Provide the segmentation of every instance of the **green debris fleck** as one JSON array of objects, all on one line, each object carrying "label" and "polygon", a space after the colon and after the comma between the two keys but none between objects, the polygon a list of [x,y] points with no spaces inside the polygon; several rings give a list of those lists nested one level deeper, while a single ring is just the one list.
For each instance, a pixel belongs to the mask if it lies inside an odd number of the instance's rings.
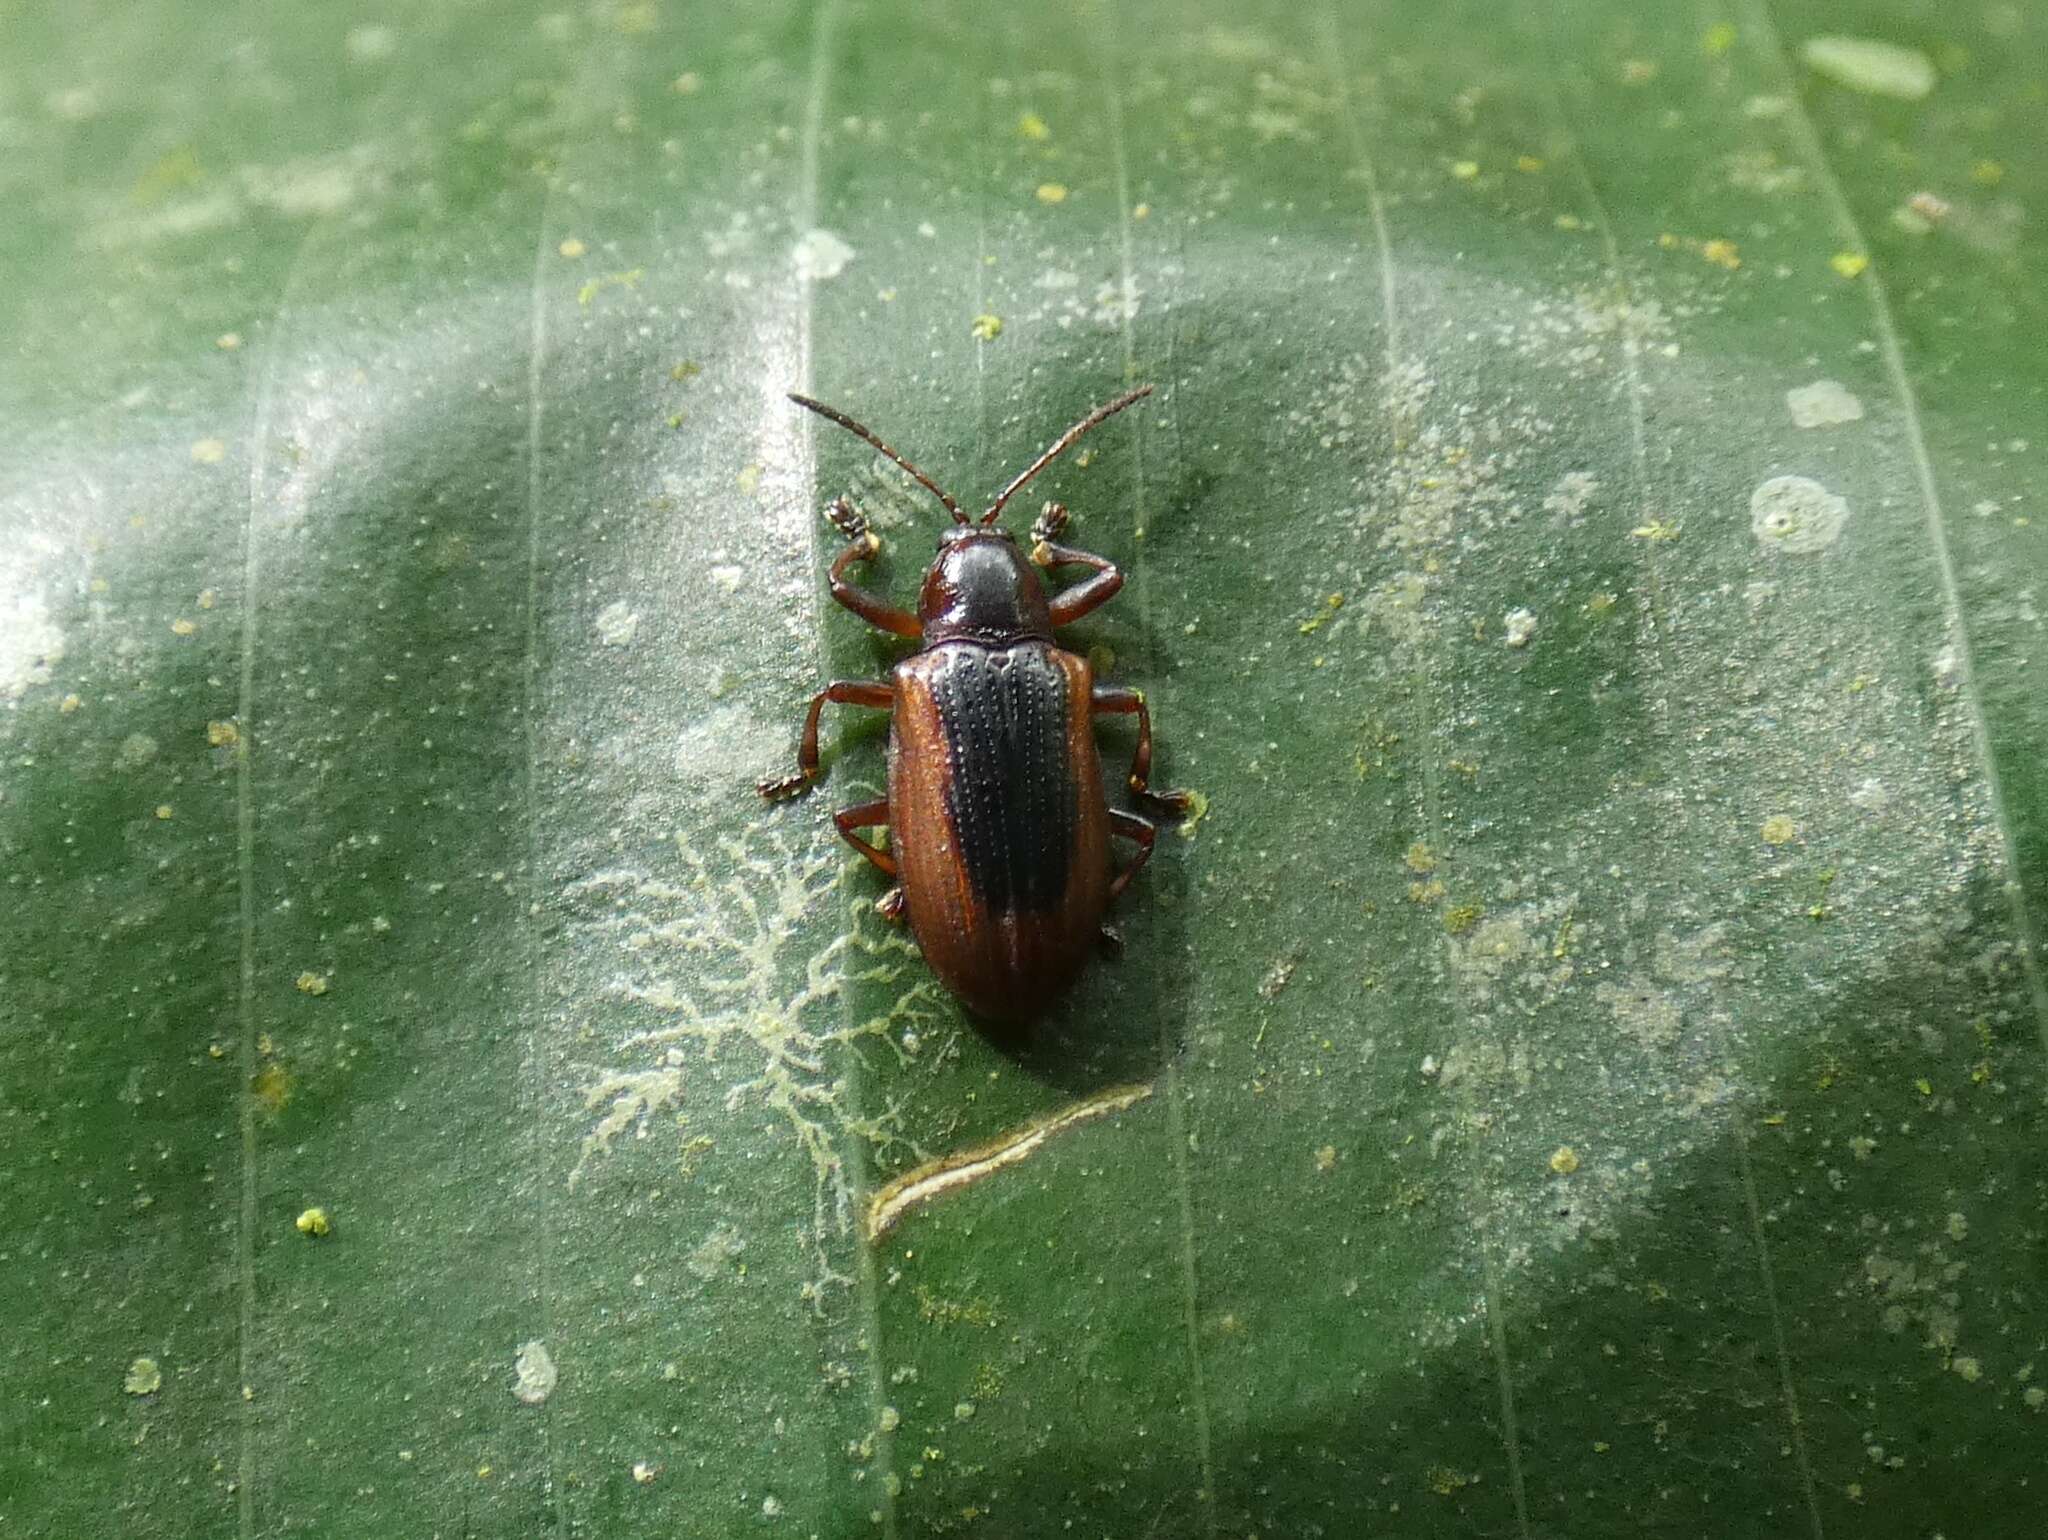
[{"label": "green debris fleck", "polygon": [[970,334],[977,340],[984,342],[992,341],[1001,335],[1004,324],[1000,317],[990,313],[976,315],[970,326]]},{"label": "green debris fleck", "polygon": [[296,1219],[295,1228],[302,1234],[315,1239],[328,1236],[332,1230],[331,1218],[323,1207],[315,1206],[306,1209]]}]

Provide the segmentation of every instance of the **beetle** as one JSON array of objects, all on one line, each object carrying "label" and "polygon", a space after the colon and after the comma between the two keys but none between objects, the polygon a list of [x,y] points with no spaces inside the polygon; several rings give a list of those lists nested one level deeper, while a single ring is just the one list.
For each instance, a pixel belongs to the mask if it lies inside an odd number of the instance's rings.
[{"label": "beetle", "polygon": [[[1150,818],[1108,805],[1092,730],[1097,716],[1135,715],[1138,738],[1126,782],[1133,800],[1150,814],[1177,819],[1191,810],[1191,793],[1151,790],[1152,725],[1142,692],[1095,683],[1089,660],[1058,645],[1054,631],[1098,609],[1121,589],[1124,575],[1105,558],[1056,543],[1071,519],[1064,505],[1048,501],[1032,527],[1028,556],[996,519],[1013,496],[1090,429],[1151,393],[1147,384],[1091,410],[1004,487],[980,519],[971,521],[953,497],[865,426],[804,394],[789,399],[862,438],[938,499],[952,519],[925,574],[915,614],[847,580],[847,570],[878,555],[882,542],[848,497],[837,497],[824,512],[846,542],[828,569],[832,598],[881,631],[921,642],[883,681],[834,680],[812,698],[804,720],[795,774],[758,783],[769,801],[803,793],[819,778],[819,716],[828,701],[890,711],[887,796],[834,813],[840,835],[895,883],[876,904],[892,922],[906,923],[939,980],[977,1016],[1014,1025],[1035,1018],[1075,979],[1097,941],[1116,942],[1104,916],[1151,855],[1157,830]],[[1039,571],[1088,568],[1083,579],[1048,596]],[[1121,870],[1112,872],[1110,837],[1133,841],[1136,853]],[[887,825],[890,847],[882,849],[856,832]]]}]

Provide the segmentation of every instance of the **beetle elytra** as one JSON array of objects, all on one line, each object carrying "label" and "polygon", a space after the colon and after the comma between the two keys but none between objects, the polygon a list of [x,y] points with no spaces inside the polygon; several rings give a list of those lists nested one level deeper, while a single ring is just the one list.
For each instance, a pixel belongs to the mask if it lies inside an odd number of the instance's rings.
[{"label": "beetle elytra", "polygon": [[[1139,733],[1126,785],[1140,808],[1171,819],[1190,810],[1190,794],[1150,789],[1152,744],[1149,714],[1140,691],[1097,684],[1087,658],[1058,646],[1054,629],[1085,617],[1120,591],[1124,576],[1105,558],[1056,543],[1070,520],[1064,506],[1048,501],[1032,528],[1028,556],[996,521],[1009,499],[1088,430],[1152,392],[1148,384],[1102,405],[1077,422],[1007,485],[977,522],[916,466],[857,421],[804,395],[790,399],[861,437],[935,496],[951,515],[913,614],[846,580],[847,568],[878,555],[880,541],[847,497],[833,500],[825,513],[847,542],[828,569],[833,598],[879,630],[921,641],[882,681],[834,680],[809,703],[794,774],[759,784],[770,800],[806,791],[819,775],[818,722],[827,701],[889,710],[888,796],[834,813],[840,835],[895,883],[877,904],[883,914],[909,928],[941,982],[973,1012],[996,1021],[1021,1022],[1037,1016],[1071,983],[1106,930],[1106,910],[1148,860],[1157,833],[1151,820],[1107,804],[1092,726],[1099,715],[1136,715]],[[1048,596],[1037,569],[1089,568],[1085,579]],[[1121,870],[1112,872],[1111,836],[1133,841],[1136,853]],[[856,832],[885,825],[892,831],[886,851]]]}]

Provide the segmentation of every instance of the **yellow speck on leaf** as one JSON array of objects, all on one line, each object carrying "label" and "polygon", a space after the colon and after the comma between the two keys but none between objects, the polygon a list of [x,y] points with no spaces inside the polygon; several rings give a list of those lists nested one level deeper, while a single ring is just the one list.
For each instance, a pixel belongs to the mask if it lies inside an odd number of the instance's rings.
[{"label": "yellow speck on leaf", "polygon": [[1334,1146],[1325,1144],[1314,1153],[1314,1164],[1318,1172],[1327,1173],[1334,1169],[1338,1159],[1338,1153]]},{"label": "yellow speck on leaf", "polygon": [[123,1388],[126,1393],[136,1396],[152,1395],[162,1387],[162,1374],[157,1361],[148,1357],[138,1357],[131,1362],[123,1381]]},{"label": "yellow speck on leaf", "polygon": [[1834,272],[1844,279],[1853,279],[1861,275],[1869,266],[1869,257],[1865,254],[1853,251],[1844,250],[1836,253],[1830,258],[1829,263]]},{"label": "yellow speck on leaf", "polygon": [[1461,160],[1453,163],[1450,169],[1452,176],[1457,179],[1468,181],[1476,179],[1480,173],[1480,168],[1477,162],[1470,160]]},{"label": "yellow speck on leaf", "polygon": [[221,463],[225,458],[228,448],[223,440],[216,438],[203,438],[193,442],[190,447],[190,458],[195,463],[208,465]]},{"label": "yellow speck on leaf", "polygon": [[325,1237],[331,1233],[332,1225],[330,1217],[324,1207],[314,1206],[306,1209],[295,1219],[295,1227],[300,1233],[312,1238]]},{"label": "yellow speck on leaf", "polygon": [[1148,202],[1140,202],[1133,208],[1132,217],[1136,220],[1143,220],[1149,217],[1152,208]]},{"label": "yellow speck on leaf", "polygon": [[154,816],[161,821],[167,821],[173,818],[174,811],[170,804],[160,804],[154,810]]},{"label": "yellow speck on leaf", "polygon": [[1788,1115],[1783,1110],[1765,1116],[1762,1120],[1763,1125],[1767,1127],[1780,1127],[1786,1124]]},{"label": "yellow speck on leaf", "polygon": [[987,342],[999,337],[1003,329],[1003,323],[1000,317],[989,312],[975,316],[970,327],[970,335],[980,341]]},{"label": "yellow speck on leaf", "polygon": [[693,360],[685,359],[672,366],[669,372],[669,378],[673,381],[681,383],[702,373],[702,366]]},{"label": "yellow speck on leaf", "polygon": [[752,462],[742,468],[737,477],[737,483],[741,491],[751,497],[759,487],[763,473],[763,466],[757,462]]},{"label": "yellow speck on leaf", "polygon": [[243,339],[239,333],[230,331],[222,334],[216,339],[216,348],[225,351],[233,351],[240,347]]},{"label": "yellow speck on leaf", "polygon": [[1068,189],[1064,184],[1053,182],[1039,184],[1036,190],[1036,197],[1042,202],[1048,204],[1058,204],[1064,202],[1068,196]]},{"label": "yellow speck on leaf", "polygon": [[1788,816],[1779,813],[1766,819],[1760,827],[1760,836],[1767,843],[1773,845],[1783,845],[1792,841],[1797,835],[1797,824]]},{"label": "yellow speck on leaf", "polygon": [[702,87],[702,76],[696,71],[687,71],[675,77],[670,86],[671,91],[679,95],[693,95]]},{"label": "yellow speck on leaf", "polygon": [[1701,247],[1701,254],[1704,259],[1729,271],[1738,270],[1742,264],[1737,243],[1723,238],[1705,240]]},{"label": "yellow speck on leaf", "polygon": [[588,248],[583,240],[575,237],[570,237],[561,241],[558,247],[559,254],[564,258],[573,260],[586,254]]},{"label": "yellow speck on leaf", "polygon": [[1739,36],[1737,29],[1731,24],[1723,22],[1710,26],[1701,39],[1703,51],[1710,57],[1718,57],[1726,54],[1732,49]]},{"label": "yellow speck on leaf", "polygon": [[1419,874],[1434,870],[1438,863],[1436,855],[1430,850],[1424,841],[1418,840],[1413,842],[1404,855],[1404,863],[1408,869]]},{"label": "yellow speck on leaf", "polygon": [[251,1080],[251,1092],[264,1110],[274,1116],[282,1111],[292,1097],[293,1087],[292,1076],[283,1065],[272,1063],[261,1068]]},{"label": "yellow speck on leaf", "polygon": [[235,745],[240,737],[235,723],[223,721],[210,721],[207,726],[207,740],[210,746],[219,747]]},{"label": "yellow speck on leaf", "polygon": [[187,618],[180,617],[171,623],[170,627],[171,633],[182,638],[195,634],[198,629],[196,623]]},{"label": "yellow speck on leaf", "polygon": [[1933,1088],[1929,1080],[1923,1077],[1915,1080],[1914,1085],[1919,1094],[1924,1097],[1928,1097],[1932,1095]]},{"label": "yellow speck on leaf", "polygon": [[197,604],[203,610],[211,610],[216,607],[218,600],[217,591],[211,588],[201,590],[197,597]]},{"label": "yellow speck on leaf", "polygon": [[1677,541],[1680,537],[1681,527],[1677,522],[1658,518],[1653,518],[1633,528],[1629,534],[1634,538],[1665,542]]},{"label": "yellow speck on leaf", "polygon": [[1483,907],[1475,904],[1460,904],[1449,909],[1444,913],[1443,922],[1445,931],[1452,936],[1461,936],[1473,929],[1484,913]]},{"label": "yellow speck on leaf", "polygon": [[327,977],[308,971],[300,973],[295,981],[295,986],[300,992],[314,996],[321,996],[328,992],[330,985]]},{"label": "yellow speck on leaf", "polygon": [[584,283],[578,290],[578,305],[589,306],[600,292],[611,287],[635,288],[644,274],[644,268],[636,268],[594,278]]},{"label": "yellow speck on leaf", "polygon": [[1189,812],[1178,822],[1177,831],[1182,839],[1194,839],[1198,828],[1209,812],[1210,803],[1206,795],[1199,790],[1189,789]]},{"label": "yellow speck on leaf", "polygon": [[1474,1477],[1439,1464],[1429,1471],[1426,1478],[1431,1491],[1439,1495],[1448,1496],[1473,1483]]},{"label": "yellow speck on leaf", "polygon": [[1991,159],[1983,159],[1974,163],[1970,173],[1972,181],[1979,185],[1988,187],[2000,185],[2007,171],[2002,163]]},{"label": "yellow speck on leaf", "polygon": [[1569,213],[1557,215],[1554,223],[1556,228],[1565,231],[1578,231],[1584,227],[1584,222],[1578,215]]},{"label": "yellow speck on leaf", "polygon": [[1549,1158],[1548,1164],[1551,1171],[1560,1176],[1568,1176],[1576,1172],[1580,1166],[1580,1158],[1571,1146],[1560,1146]]},{"label": "yellow speck on leaf", "polygon": [[1536,174],[1542,172],[1545,168],[1546,163],[1542,158],[1532,155],[1525,154],[1518,157],[1516,164],[1518,170],[1526,174]]},{"label": "yellow speck on leaf", "polygon": [[75,712],[82,707],[82,699],[76,693],[69,693],[62,698],[59,704],[59,713],[68,715]]},{"label": "yellow speck on leaf", "polygon": [[1017,131],[1025,139],[1036,142],[1041,142],[1051,138],[1051,130],[1045,120],[1037,112],[1025,111],[1018,119]]}]

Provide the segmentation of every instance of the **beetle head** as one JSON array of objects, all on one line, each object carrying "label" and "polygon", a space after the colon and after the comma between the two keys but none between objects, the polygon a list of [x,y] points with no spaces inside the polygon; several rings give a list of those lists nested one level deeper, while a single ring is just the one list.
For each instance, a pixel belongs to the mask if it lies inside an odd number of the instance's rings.
[{"label": "beetle head", "polygon": [[968,525],[949,528],[941,538],[938,555],[927,572],[920,593],[919,614],[926,644],[950,640],[970,640],[997,646],[1028,638],[1051,640],[1053,628],[1041,580],[1009,532],[996,527]]}]

